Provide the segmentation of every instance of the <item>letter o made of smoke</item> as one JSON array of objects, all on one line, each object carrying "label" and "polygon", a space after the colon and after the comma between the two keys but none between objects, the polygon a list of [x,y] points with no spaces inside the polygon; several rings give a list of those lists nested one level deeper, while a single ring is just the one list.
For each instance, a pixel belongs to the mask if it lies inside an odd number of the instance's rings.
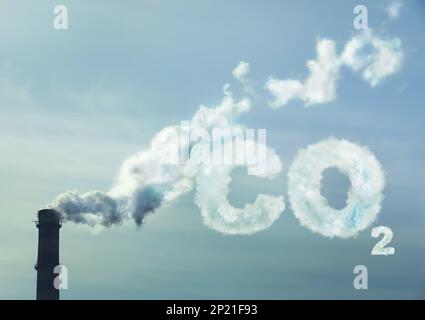
[{"label": "letter o made of smoke", "polygon": [[[273,149],[263,146],[267,156],[263,159],[255,157],[250,157],[251,162],[239,165],[207,164],[201,164],[196,179],[197,185],[196,189],[195,202],[200,209],[205,224],[210,228],[221,233],[231,235],[246,235],[255,233],[270,227],[285,209],[284,196],[274,196],[262,194],[258,194],[254,203],[248,203],[242,208],[236,208],[231,205],[227,197],[230,190],[229,185],[231,181],[230,173],[237,166],[247,166],[248,174],[265,178],[272,178],[282,170],[282,165],[278,156]],[[210,147],[207,145],[197,145],[192,154],[203,154]],[[259,146],[257,143],[250,141],[243,142],[248,149],[253,149]]]},{"label": "letter o made of smoke", "polygon": [[[366,148],[344,140],[329,138],[299,151],[289,171],[288,192],[290,203],[295,215],[302,225],[313,231],[328,237],[338,237],[345,238],[352,237],[372,224],[375,220],[381,208],[381,203],[383,199],[383,190],[385,182],[384,172],[379,162],[371,152]],[[328,204],[326,198],[321,195],[321,183],[324,169],[335,167],[342,173],[348,176],[351,183],[346,207],[340,210],[333,209]]]}]

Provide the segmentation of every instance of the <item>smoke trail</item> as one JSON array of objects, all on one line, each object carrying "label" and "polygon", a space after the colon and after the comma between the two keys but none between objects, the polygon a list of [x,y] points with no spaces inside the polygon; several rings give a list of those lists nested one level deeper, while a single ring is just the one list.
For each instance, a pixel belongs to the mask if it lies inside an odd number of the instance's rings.
[{"label": "smoke trail", "polygon": [[83,223],[93,227],[97,225],[109,226],[113,224],[121,221],[121,217],[118,211],[118,205],[115,199],[112,198],[105,193],[97,191],[89,192],[83,195],[79,195],[77,192],[69,191],[58,196],[52,203],[50,207],[56,208],[60,212],[65,214],[65,220],[70,220],[77,223]]},{"label": "smoke trail", "polygon": [[[46,207],[56,209],[63,214],[63,221],[85,224],[94,227],[100,225],[106,227],[121,223],[127,219],[133,219],[137,225],[141,225],[148,214],[153,212],[162,205],[169,203],[192,189],[200,164],[192,161],[180,161],[170,162],[170,157],[176,156],[176,146],[180,146],[181,150],[191,150],[203,140],[194,141],[183,139],[184,132],[181,126],[171,126],[163,129],[154,136],[148,149],[136,154],[125,160],[112,187],[108,192],[92,191],[81,195],[73,191],[69,191],[60,195]],[[202,104],[188,124],[188,130],[196,132],[201,130],[210,131],[214,128],[227,128],[232,129],[240,127],[234,124],[234,117],[250,109],[250,100],[245,97],[236,101],[229,89],[229,85],[225,85],[223,98],[220,104],[214,108],[208,108]]]},{"label": "smoke trail", "polygon": [[[238,100],[234,98],[227,84],[223,89],[224,95],[220,104],[214,108],[201,105],[185,128],[177,125],[164,128],[152,139],[149,148],[138,153],[125,160],[111,189],[107,192],[93,191],[83,194],[69,191],[60,195],[47,207],[56,209],[63,214],[63,220],[84,224],[94,227],[100,225],[106,227],[131,219],[138,225],[142,225],[147,215],[193,189],[195,182],[197,186],[195,202],[200,209],[206,225],[220,232],[230,234],[249,234],[266,228],[274,222],[284,209],[283,197],[275,197],[259,194],[254,204],[248,204],[243,208],[233,208],[227,200],[228,187],[230,180],[229,174],[234,166],[211,166],[202,158],[191,156],[205,152],[205,138],[202,132],[210,132],[215,128],[227,129],[231,132],[243,128],[235,123],[235,117],[250,110],[252,98],[256,95],[253,82],[247,76],[250,66],[247,62],[241,62],[233,71],[233,75],[242,85],[246,96]],[[400,40],[396,38],[389,40],[383,40],[373,35],[372,31],[367,31],[352,38],[345,46],[342,54],[337,56],[335,42],[327,39],[319,41],[317,46],[318,58],[307,62],[310,74],[306,81],[270,79],[264,86],[275,98],[269,106],[277,108],[296,98],[304,100],[309,105],[324,103],[334,100],[341,66],[349,66],[352,70],[362,72],[363,77],[372,87],[400,69],[403,57]],[[353,195],[364,202],[366,209],[362,207],[349,208],[355,210],[359,218],[351,221],[356,225],[355,229],[350,229],[343,223],[339,226],[323,226],[321,222],[315,221],[308,209],[310,205],[322,204],[323,199],[310,203],[301,197],[296,185],[303,186],[310,173],[292,166],[289,194],[292,206],[300,222],[314,230],[328,236],[349,236],[355,234],[356,230],[364,228],[370,221],[367,217],[372,216],[379,211],[380,196],[378,187],[366,181],[362,182],[365,187],[372,188],[377,204],[373,204],[371,198],[362,198],[360,193],[353,191]],[[249,163],[244,165],[255,175],[270,178],[281,171],[281,162],[272,149],[266,147],[268,160],[262,164],[267,170],[262,173]],[[185,161],[169,161],[176,158],[176,145],[181,150],[187,150],[189,155]],[[326,153],[322,153],[324,160],[314,155],[311,163],[319,164],[328,159]],[[196,138],[185,139],[188,131],[200,133]],[[380,181],[379,170],[371,173]],[[345,213],[351,218],[354,210],[350,211]],[[309,163],[305,162],[305,170],[309,169]],[[251,145],[262,146],[251,141]],[[342,168],[350,174],[349,169]]]}]

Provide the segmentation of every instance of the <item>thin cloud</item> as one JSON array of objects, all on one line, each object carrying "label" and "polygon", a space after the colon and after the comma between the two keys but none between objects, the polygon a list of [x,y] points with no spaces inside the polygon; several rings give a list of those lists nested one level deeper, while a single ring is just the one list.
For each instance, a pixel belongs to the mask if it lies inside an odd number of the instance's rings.
[{"label": "thin cloud", "polygon": [[316,46],[317,56],[315,60],[309,60],[307,63],[309,74],[307,78],[303,81],[295,79],[289,79],[283,80],[272,77],[266,82],[265,87],[275,99],[269,103],[269,107],[276,108],[286,105],[290,101],[294,99],[299,99],[305,102],[305,106],[328,103],[336,99],[336,93],[338,81],[340,77],[340,71],[343,66],[348,67],[355,72],[360,72],[363,78],[373,87],[377,85],[386,78],[400,70],[403,60],[403,53],[401,40],[397,38],[386,40],[380,38],[374,35],[372,31],[368,30],[355,36],[347,42],[342,53],[339,56],[336,51],[336,45],[334,41],[329,39],[319,39]]},{"label": "thin cloud", "polygon": [[392,2],[387,6],[386,10],[389,18],[395,19],[399,18],[400,14],[400,12],[404,4],[403,3],[401,0],[397,0]]}]

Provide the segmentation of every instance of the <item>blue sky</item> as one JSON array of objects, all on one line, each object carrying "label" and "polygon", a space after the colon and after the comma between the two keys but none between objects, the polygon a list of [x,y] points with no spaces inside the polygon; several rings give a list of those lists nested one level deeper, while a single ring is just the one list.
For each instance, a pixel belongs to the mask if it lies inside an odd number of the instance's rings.
[{"label": "blue sky", "polygon": [[[242,94],[240,86],[232,77],[232,69],[242,60],[251,63],[250,77],[261,85],[271,77],[303,79],[307,77],[306,61],[316,57],[316,40],[324,37],[334,40],[339,53],[356,32],[353,28],[353,10],[358,1],[197,1],[129,1],[124,5],[117,1],[45,1],[41,4],[0,0],[0,7],[0,162],[2,203],[0,212],[0,298],[34,299],[35,293],[35,270],[37,229],[32,221],[38,209],[66,190],[109,190],[123,160],[147,146],[155,133],[167,126],[191,119],[200,104],[214,106],[220,103],[223,84],[230,83],[235,94]],[[370,27],[383,38],[401,38],[404,57],[402,68],[372,88],[361,76],[347,68],[342,69],[334,101],[307,107],[297,98],[277,110],[270,109],[265,101],[255,104],[250,112],[240,116],[237,121],[251,128],[267,128],[269,146],[275,149],[284,164],[283,172],[271,181],[244,175],[244,170],[236,170],[232,175],[230,202],[237,207],[254,200],[257,193],[286,196],[288,168],[299,149],[331,136],[347,139],[369,147],[384,167],[387,181],[382,210],[375,225],[388,225],[394,232],[395,256],[371,256],[370,252],[376,241],[367,229],[349,240],[325,238],[301,226],[289,207],[270,228],[249,236],[226,236],[209,229],[204,225],[192,191],[150,215],[139,229],[131,221],[95,234],[87,227],[68,223],[61,230],[61,261],[69,269],[69,289],[61,293],[62,299],[251,298],[343,298],[366,299],[425,298],[424,215],[423,127],[425,23],[425,4],[418,0],[405,1],[398,19],[389,18],[385,9],[392,1],[363,1],[368,7]],[[332,203],[344,203],[347,180],[331,173],[326,179],[324,191]],[[53,8],[58,3],[68,5],[70,30],[58,31],[52,28]],[[353,289],[353,267],[359,264],[367,265],[369,272],[369,290],[359,291]]]}]

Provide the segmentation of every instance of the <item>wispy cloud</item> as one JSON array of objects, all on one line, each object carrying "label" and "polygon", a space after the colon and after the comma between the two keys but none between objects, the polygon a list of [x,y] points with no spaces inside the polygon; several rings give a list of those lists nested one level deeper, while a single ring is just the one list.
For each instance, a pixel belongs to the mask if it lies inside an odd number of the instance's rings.
[{"label": "wispy cloud", "polygon": [[241,61],[233,71],[232,73],[235,79],[240,80],[238,81],[243,81],[245,76],[249,73],[250,68],[250,64],[246,62],[242,61]]},{"label": "wispy cloud", "polygon": [[400,12],[404,4],[403,1],[399,0],[394,0],[396,1],[392,1],[387,7],[386,10],[389,17],[395,19],[399,18],[400,14]]},{"label": "wispy cloud", "polygon": [[308,61],[307,66],[310,73],[307,79],[303,82],[299,80],[292,79],[282,80],[276,78],[272,78],[266,83],[266,87],[275,98],[270,104],[271,107],[276,108],[285,105],[291,100],[297,98],[303,100],[308,105],[327,103],[335,99],[336,91],[336,86],[339,75],[340,63],[336,51],[335,42],[327,39],[323,39],[317,42],[317,59]]},{"label": "wispy cloud", "polygon": [[348,67],[355,72],[360,72],[365,80],[373,87],[377,85],[387,77],[397,72],[401,67],[403,59],[403,52],[400,38],[396,38],[385,40],[375,36],[371,30],[367,30],[358,34],[346,43],[343,52],[339,55],[337,54],[335,41],[328,39],[322,39],[318,40],[316,48],[317,56],[315,60],[310,60],[306,63],[309,70],[309,75],[304,81],[293,79],[287,79],[283,80],[273,77],[268,80],[265,86],[275,99],[268,104],[273,108],[277,108],[287,104],[291,99],[299,99],[305,102],[306,106],[327,103],[336,99],[336,91],[341,69],[344,66]]}]

